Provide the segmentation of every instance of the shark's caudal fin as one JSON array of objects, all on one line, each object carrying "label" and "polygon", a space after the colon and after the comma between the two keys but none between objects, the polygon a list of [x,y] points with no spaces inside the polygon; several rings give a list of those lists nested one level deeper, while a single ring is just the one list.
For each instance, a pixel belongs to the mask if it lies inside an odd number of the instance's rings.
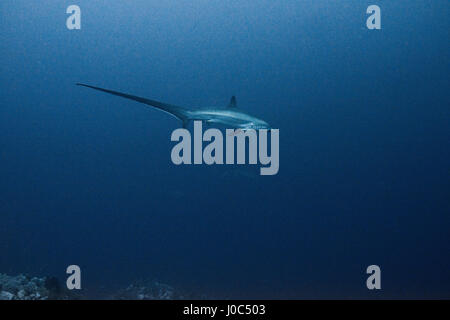
[{"label": "shark's caudal fin", "polygon": [[229,108],[236,108],[237,106],[236,97],[234,96],[232,96],[228,105]]},{"label": "shark's caudal fin", "polygon": [[77,83],[77,85],[87,87],[114,95],[122,97],[152,106],[168,113],[174,116],[183,121],[183,125],[188,119],[188,110],[182,107],[177,106],[164,103],[140,97],[118,92],[89,85],[80,83]]}]

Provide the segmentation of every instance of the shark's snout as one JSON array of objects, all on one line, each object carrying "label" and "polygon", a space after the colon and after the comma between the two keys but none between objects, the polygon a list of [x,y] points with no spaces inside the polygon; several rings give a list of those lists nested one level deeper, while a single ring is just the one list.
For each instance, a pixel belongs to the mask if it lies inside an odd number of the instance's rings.
[{"label": "shark's snout", "polygon": [[251,129],[259,130],[262,129],[267,129],[269,131],[271,130],[271,126],[266,122],[262,120],[260,120],[260,121],[252,123],[250,126]]}]

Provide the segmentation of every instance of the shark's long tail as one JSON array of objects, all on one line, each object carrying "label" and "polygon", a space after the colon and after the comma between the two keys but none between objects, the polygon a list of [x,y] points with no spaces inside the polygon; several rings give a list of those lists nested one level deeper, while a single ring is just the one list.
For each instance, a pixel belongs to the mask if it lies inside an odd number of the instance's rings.
[{"label": "shark's long tail", "polygon": [[82,86],[90,88],[108,93],[114,95],[122,97],[146,104],[166,112],[174,116],[183,121],[183,126],[187,125],[189,111],[185,108],[177,106],[164,103],[157,101],[144,98],[123,93],[111,90],[101,88],[81,83],[77,83],[76,85]]}]

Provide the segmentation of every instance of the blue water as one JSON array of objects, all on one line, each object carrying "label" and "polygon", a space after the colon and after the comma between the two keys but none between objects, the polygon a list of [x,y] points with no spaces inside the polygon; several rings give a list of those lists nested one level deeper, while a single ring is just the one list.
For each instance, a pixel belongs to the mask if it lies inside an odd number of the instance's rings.
[{"label": "blue water", "polygon": [[[66,267],[72,263],[81,266],[83,291],[113,291],[141,278],[156,279],[187,291],[222,298],[450,298],[450,163],[449,2],[445,0],[425,1],[350,0],[266,1],[191,1],[48,1],[2,0],[0,10],[0,273],[15,274],[54,275],[64,281]],[[73,85],[78,81],[184,106],[225,106],[234,94],[240,107],[280,129],[280,170],[276,176],[259,176],[259,166],[175,166],[170,159],[170,134],[181,123],[168,115],[132,101]],[[366,287],[366,267],[372,264],[381,266],[382,290],[369,291]],[[82,30],[66,29],[66,8],[75,3],[82,9]],[[366,8],[373,3],[382,7],[382,30],[368,30]]]}]

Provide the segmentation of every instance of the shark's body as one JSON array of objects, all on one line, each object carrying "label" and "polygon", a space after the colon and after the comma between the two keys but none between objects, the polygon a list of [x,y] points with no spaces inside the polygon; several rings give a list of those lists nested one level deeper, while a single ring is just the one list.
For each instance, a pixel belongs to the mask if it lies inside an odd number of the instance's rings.
[{"label": "shark's body", "polygon": [[226,107],[222,107],[202,108],[194,109],[172,105],[153,100],[148,99],[110,90],[79,83],[76,84],[79,85],[119,96],[152,106],[168,113],[174,116],[182,121],[184,128],[188,125],[189,121],[198,120],[202,121],[208,124],[217,124],[222,125],[228,128],[247,129],[270,129],[268,123],[245,112],[236,107],[236,98],[233,96],[228,106]]}]

